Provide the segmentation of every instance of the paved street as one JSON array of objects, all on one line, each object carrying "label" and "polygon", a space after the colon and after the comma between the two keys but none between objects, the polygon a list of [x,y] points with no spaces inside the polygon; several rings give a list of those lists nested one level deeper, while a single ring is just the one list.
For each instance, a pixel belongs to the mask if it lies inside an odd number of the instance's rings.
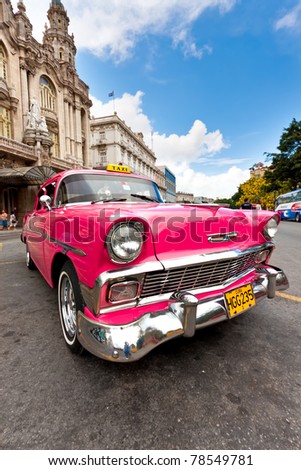
[{"label": "paved street", "polygon": [[28,271],[25,265],[25,249],[17,234],[0,233],[1,344],[1,391],[2,401],[0,439],[0,449],[296,449],[300,448],[301,400],[300,350],[301,324],[301,305],[300,301],[301,223],[282,223],[276,238],[277,249],[273,257],[274,264],[284,268],[290,280],[290,289],[281,297],[259,304],[254,311],[197,333],[193,339],[182,338],[162,346],[139,362],[127,365],[105,362],[88,354],[82,357],[73,356],[64,344],[58,319],[56,294],[36,271]]}]

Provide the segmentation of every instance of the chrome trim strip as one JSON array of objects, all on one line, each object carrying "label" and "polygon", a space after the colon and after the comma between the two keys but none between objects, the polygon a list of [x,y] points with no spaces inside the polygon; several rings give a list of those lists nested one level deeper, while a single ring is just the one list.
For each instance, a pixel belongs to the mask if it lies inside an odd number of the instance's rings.
[{"label": "chrome trim strip", "polygon": [[109,281],[119,280],[121,281],[128,277],[134,277],[139,275],[143,275],[147,272],[163,270],[164,268],[160,261],[152,261],[144,263],[138,264],[126,268],[122,268],[114,270],[106,271],[100,274],[96,281],[102,287]]},{"label": "chrome trim strip", "polygon": [[76,254],[80,256],[86,256],[86,254],[83,250],[73,247],[70,245],[66,243],[60,241],[56,239],[49,237],[47,237],[51,242],[56,244],[62,247],[63,249],[63,253],[65,254],[69,251],[71,251]]},{"label": "chrome trim strip", "polygon": [[[60,246],[63,248],[63,253],[65,254],[69,251],[71,251],[76,254],[80,256],[86,256],[86,253],[82,250],[74,247],[66,243],[49,236],[46,234],[36,229],[31,229],[33,228],[28,227],[28,231],[40,236],[42,238]],[[30,236],[30,235],[31,234],[27,235]]]},{"label": "chrome trim strip", "polygon": [[185,266],[192,265],[214,261],[220,260],[234,259],[240,256],[259,251],[266,249],[273,249],[275,245],[271,242],[266,242],[266,243],[254,246],[242,251],[238,249],[212,253],[208,254],[196,254],[189,256],[181,258],[174,258],[170,260],[161,260],[162,263],[165,269],[178,268]]}]

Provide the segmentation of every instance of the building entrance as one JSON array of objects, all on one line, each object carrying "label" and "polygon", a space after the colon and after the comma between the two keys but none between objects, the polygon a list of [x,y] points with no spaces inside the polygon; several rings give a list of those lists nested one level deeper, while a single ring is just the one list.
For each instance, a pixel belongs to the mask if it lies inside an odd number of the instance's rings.
[{"label": "building entrance", "polygon": [[13,187],[11,187],[3,189],[2,194],[2,200],[1,209],[5,209],[9,215],[13,212],[17,213],[18,208],[17,205],[17,189]]}]

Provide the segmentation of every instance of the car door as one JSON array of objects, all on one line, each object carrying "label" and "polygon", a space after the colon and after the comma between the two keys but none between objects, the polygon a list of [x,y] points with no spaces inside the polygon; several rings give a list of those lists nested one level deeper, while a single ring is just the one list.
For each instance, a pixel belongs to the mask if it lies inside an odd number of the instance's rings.
[{"label": "car door", "polygon": [[[55,181],[47,186],[41,188],[38,193],[36,203],[34,210],[30,215],[28,222],[29,235],[27,239],[28,248],[33,261],[42,274],[45,276],[45,244],[49,244],[49,235],[50,217],[53,204],[56,183]],[[40,202],[40,197],[43,195],[47,195],[51,197],[50,208]]]}]

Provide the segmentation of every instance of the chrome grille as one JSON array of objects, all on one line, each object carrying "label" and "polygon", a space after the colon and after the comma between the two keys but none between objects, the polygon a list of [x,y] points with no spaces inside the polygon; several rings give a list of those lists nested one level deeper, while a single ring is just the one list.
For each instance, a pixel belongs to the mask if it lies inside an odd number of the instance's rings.
[{"label": "chrome grille", "polygon": [[176,268],[169,269],[164,271],[153,271],[146,274],[140,297],[143,298],[155,295],[160,295],[173,292],[179,290],[190,290],[218,286],[222,285],[228,281],[233,280],[254,267],[255,263],[255,258],[258,252],[256,251],[244,254],[235,258],[218,260]]}]

